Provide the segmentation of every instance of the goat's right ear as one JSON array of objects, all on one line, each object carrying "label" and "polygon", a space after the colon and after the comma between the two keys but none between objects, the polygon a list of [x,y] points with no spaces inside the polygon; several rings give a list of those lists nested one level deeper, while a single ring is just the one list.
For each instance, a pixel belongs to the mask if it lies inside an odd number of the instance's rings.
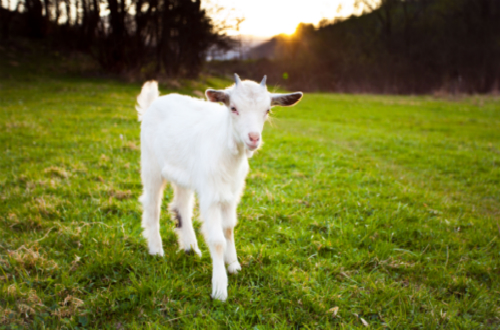
[{"label": "goat's right ear", "polygon": [[229,105],[229,95],[228,93],[224,91],[208,89],[209,90],[206,90],[205,94],[207,98],[210,102],[221,102],[225,104],[225,105]]}]

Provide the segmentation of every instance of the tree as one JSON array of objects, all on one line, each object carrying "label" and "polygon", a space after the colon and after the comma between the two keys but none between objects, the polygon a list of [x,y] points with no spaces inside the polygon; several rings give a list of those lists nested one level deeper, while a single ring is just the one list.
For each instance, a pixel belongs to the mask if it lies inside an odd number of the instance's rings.
[{"label": "tree", "polygon": [[[134,70],[139,71],[143,66],[151,67],[148,63],[155,63],[155,74],[165,74],[171,76],[195,77],[201,70],[206,50],[212,45],[223,47],[229,47],[232,41],[222,33],[220,26],[215,26],[201,5],[199,0],[64,0],[66,21],[63,25],[59,23],[61,0],[24,0],[24,12],[4,9],[0,12],[2,20],[2,34],[5,38],[12,32],[19,36],[51,40],[60,46],[80,49],[89,52],[99,61],[103,70],[117,73]],[[11,31],[10,18],[16,13],[24,17],[24,27]],[[100,11],[101,4],[105,4],[110,13],[104,17]],[[77,13],[73,17],[70,13]]]}]

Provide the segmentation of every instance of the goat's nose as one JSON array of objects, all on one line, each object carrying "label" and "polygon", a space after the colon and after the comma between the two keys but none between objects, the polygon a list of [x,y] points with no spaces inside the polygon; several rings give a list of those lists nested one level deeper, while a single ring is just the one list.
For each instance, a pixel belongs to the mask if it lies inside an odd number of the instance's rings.
[{"label": "goat's nose", "polygon": [[252,132],[248,134],[250,141],[255,143],[259,141],[260,137],[260,133],[254,132]]}]

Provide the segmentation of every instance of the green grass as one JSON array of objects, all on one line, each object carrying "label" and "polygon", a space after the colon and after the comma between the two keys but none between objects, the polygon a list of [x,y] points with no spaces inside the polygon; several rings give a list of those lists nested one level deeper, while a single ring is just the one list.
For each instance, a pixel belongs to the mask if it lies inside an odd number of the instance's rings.
[{"label": "green grass", "polygon": [[[452,100],[427,97],[307,94],[297,107],[275,109],[273,123],[264,129],[265,146],[250,161],[251,170],[238,214],[237,247],[243,271],[229,277],[228,303],[211,300],[211,259],[197,227],[202,259],[178,252],[173,226],[166,209],[172,194],[168,189],[162,207],[162,232],[165,258],[149,256],[140,225],[139,126],[133,104],[141,86],[102,80],[21,76],[0,79],[0,138],[2,149],[0,170],[0,329],[125,329],[190,328],[211,329],[285,329],[364,328],[363,321],[373,329],[496,329],[500,328],[500,99],[495,97],[466,97]],[[183,91],[203,90],[203,86],[189,85]],[[208,84],[218,87],[225,82],[208,80]]]}]

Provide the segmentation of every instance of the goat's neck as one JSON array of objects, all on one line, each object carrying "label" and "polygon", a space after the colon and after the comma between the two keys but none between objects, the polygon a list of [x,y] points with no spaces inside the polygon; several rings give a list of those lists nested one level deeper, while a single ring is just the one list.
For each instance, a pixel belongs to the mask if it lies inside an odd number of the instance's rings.
[{"label": "goat's neck", "polygon": [[238,158],[240,158],[246,155],[245,151],[245,147],[243,142],[237,142],[239,141],[237,133],[234,129],[231,118],[229,117],[228,116],[227,127],[227,147],[229,151],[231,157]]}]

